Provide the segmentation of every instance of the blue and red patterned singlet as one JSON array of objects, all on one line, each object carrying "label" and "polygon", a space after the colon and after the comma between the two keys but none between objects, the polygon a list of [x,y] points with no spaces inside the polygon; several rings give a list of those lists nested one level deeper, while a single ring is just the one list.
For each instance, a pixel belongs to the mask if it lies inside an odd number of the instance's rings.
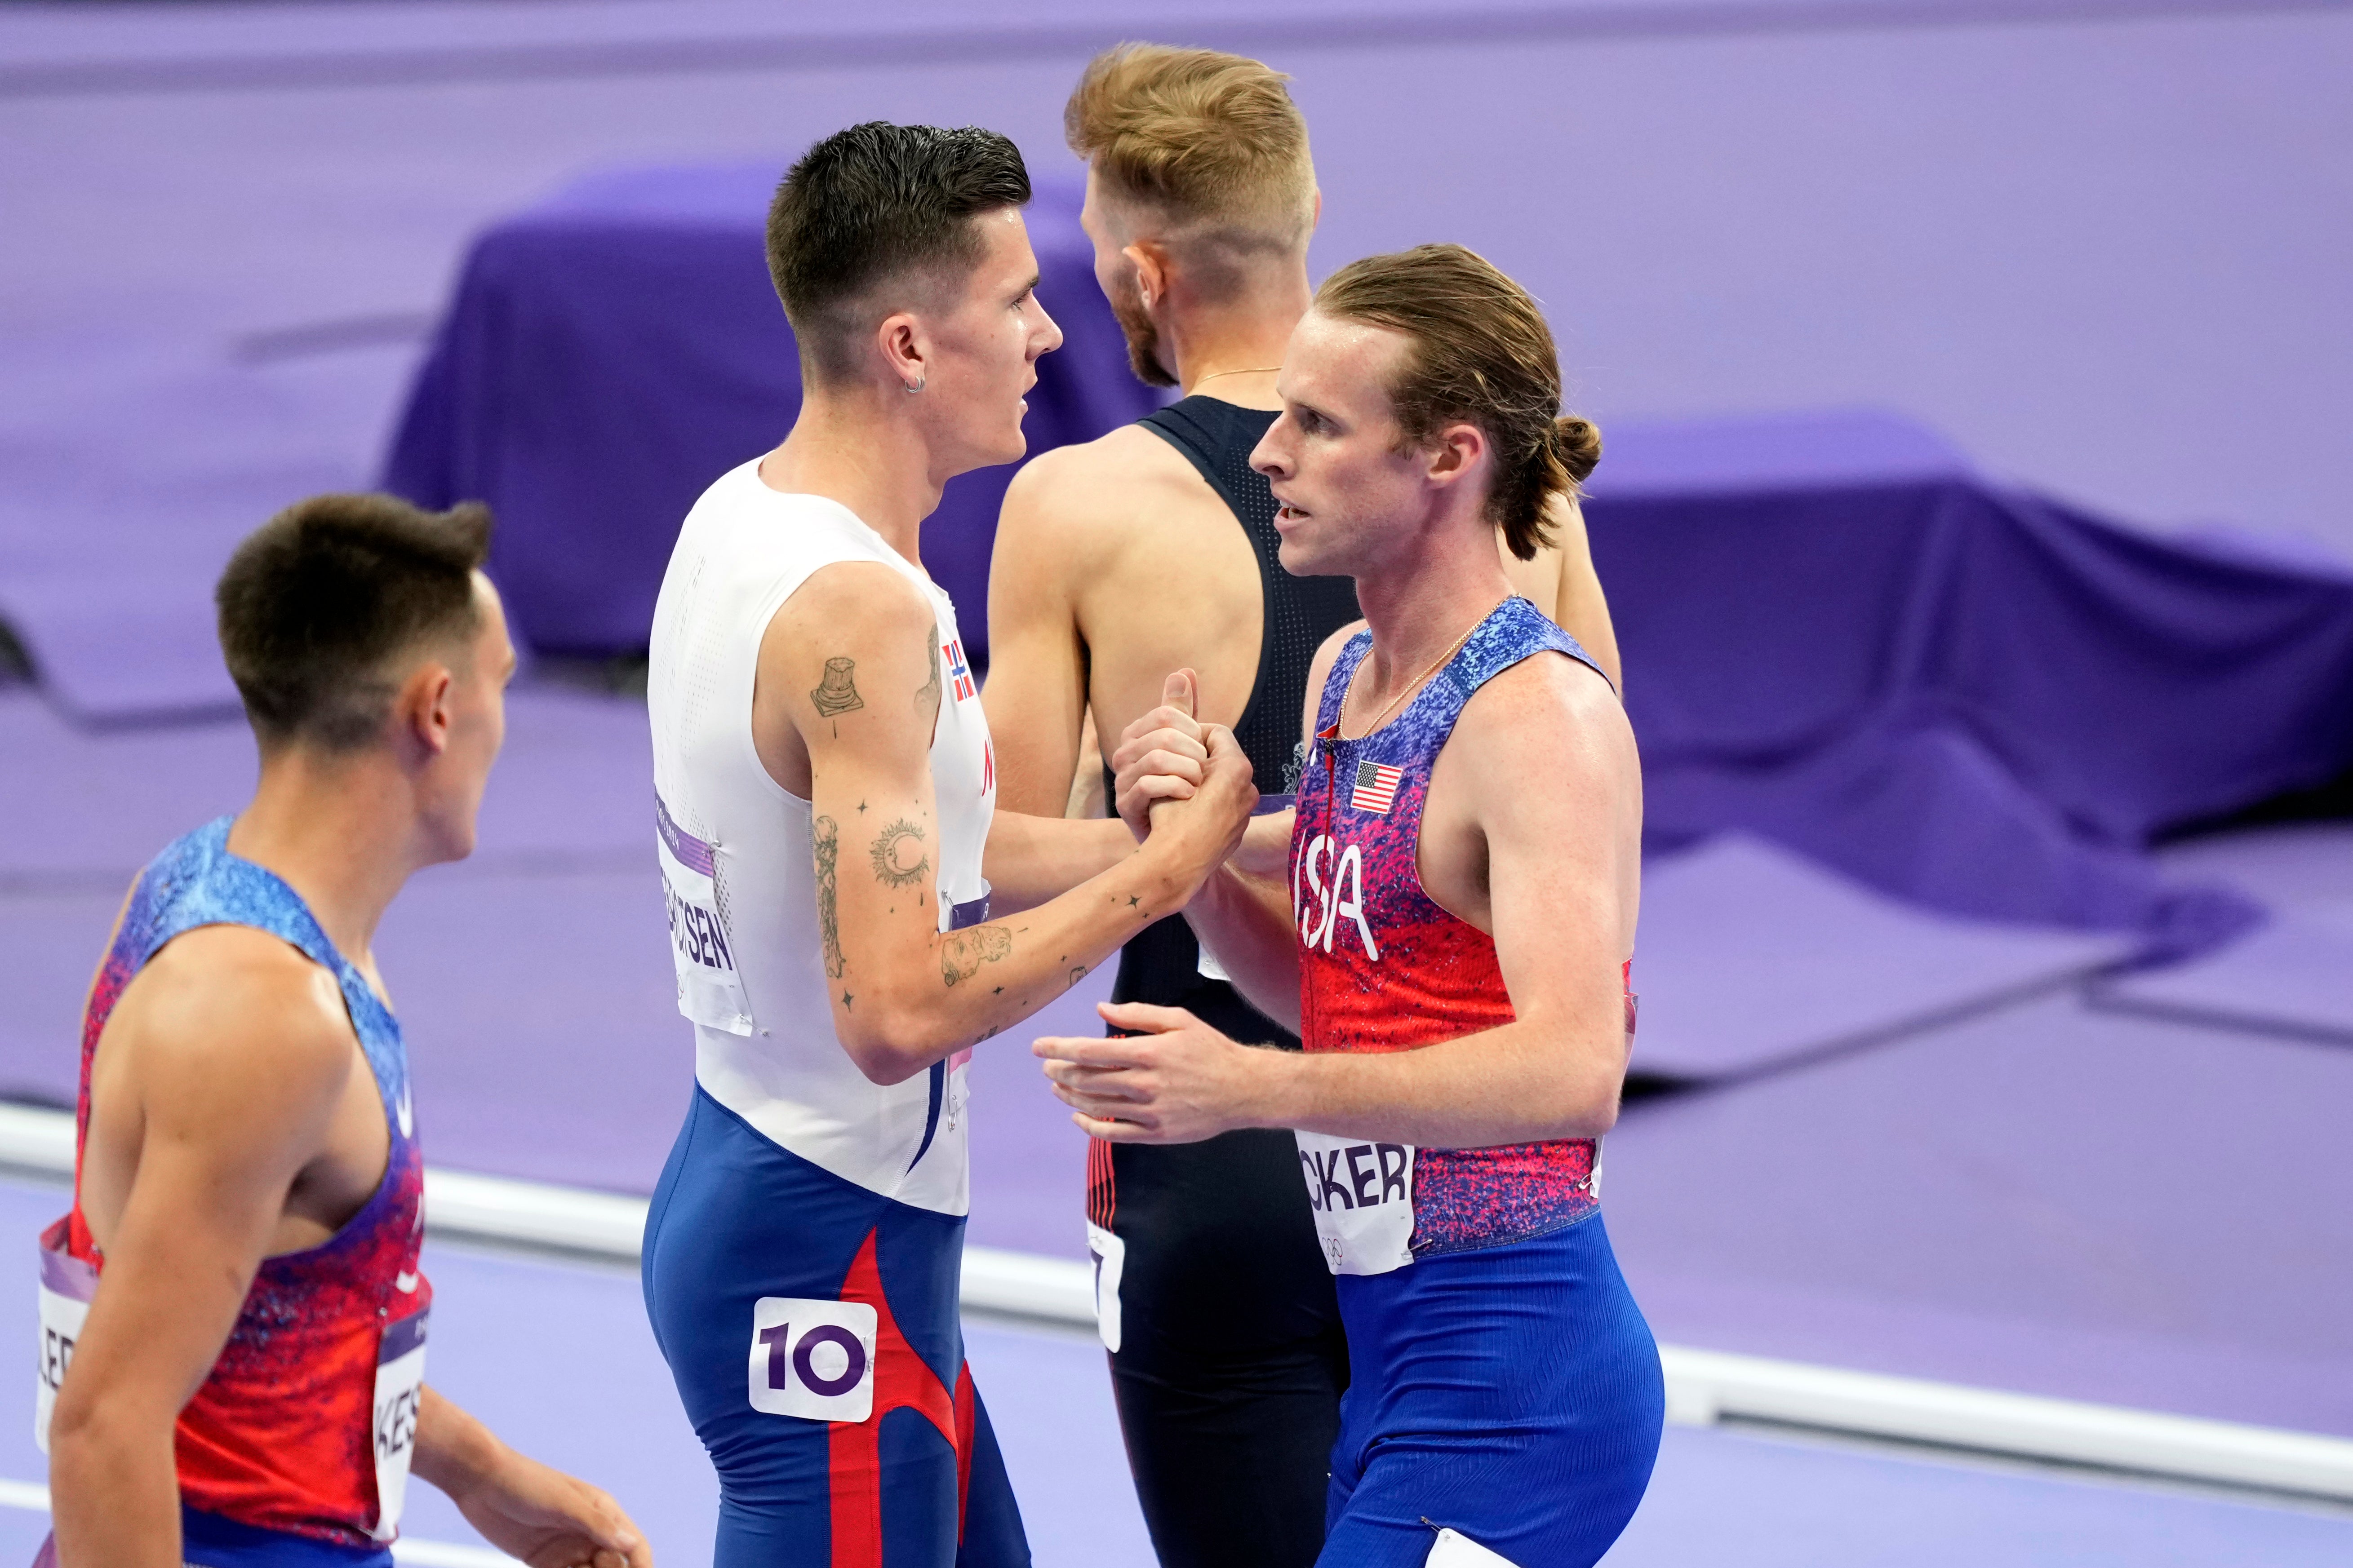
[{"label": "blue and red patterned singlet", "polygon": [[227,817],[179,838],[143,870],[132,889],[85,1007],[77,1132],[77,1203],[42,1237],[41,1433],[104,1261],[79,1206],[79,1156],[90,1129],[91,1063],[109,1016],[132,978],[168,941],[202,925],[239,924],[274,934],[334,975],[381,1098],[391,1141],[386,1169],[374,1194],[332,1237],[315,1247],[263,1259],[216,1363],[180,1415],[174,1438],[187,1563],[387,1566],[414,1443],[431,1289],[419,1271],[424,1169],[414,1131],[405,1047],[397,1023],[356,968],[336,950],[294,889],[265,868],[227,851]]}]

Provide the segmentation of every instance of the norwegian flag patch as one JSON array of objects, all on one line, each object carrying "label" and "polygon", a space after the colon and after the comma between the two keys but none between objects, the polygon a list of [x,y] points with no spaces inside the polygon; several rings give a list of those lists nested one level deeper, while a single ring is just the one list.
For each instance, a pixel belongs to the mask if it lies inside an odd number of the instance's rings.
[{"label": "norwegian flag patch", "polygon": [[976,693],[967,663],[962,652],[959,638],[951,638],[943,647],[954,699],[960,701],[972,699]]},{"label": "norwegian flag patch", "polygon": [[1349,804],[1354,809],[1386,816],[1391,810],[1402,775],[1401,768],[1362,760],[1357,766]]}]

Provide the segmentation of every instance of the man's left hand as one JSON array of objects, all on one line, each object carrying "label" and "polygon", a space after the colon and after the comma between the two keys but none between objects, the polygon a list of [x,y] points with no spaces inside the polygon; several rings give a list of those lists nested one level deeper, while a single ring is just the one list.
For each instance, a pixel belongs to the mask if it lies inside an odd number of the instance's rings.
[{"label": "man's left hand", "polygon": [[493,1545],[534,1568],[652,1568],[653,1556],[641,1533],[615,1500],[599,1489],[509,1450],[494,1472],[451,1495],[463,1515]]},{"label": "man's left hand", "polygon": [[1181,1008],[1105,1003],[1098,1010],[1108,1025],[1134,1033],[1114,1037],[1040,1037],[1033,1046],[1057,1096],[1074,1109],[1074,1122],[1092,1136],[1112,1142],[1173,1144],[1202,1141],[1235,1128],[1255,1125],[1251,1113],[1271,1054],[1240,1045]]}]

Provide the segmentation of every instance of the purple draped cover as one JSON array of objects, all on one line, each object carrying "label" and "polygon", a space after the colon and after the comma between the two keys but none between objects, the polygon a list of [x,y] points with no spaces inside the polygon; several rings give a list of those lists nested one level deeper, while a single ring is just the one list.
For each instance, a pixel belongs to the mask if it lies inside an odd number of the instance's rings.
[{"label": "purple draped cover", "polygon": [[[1645,763],[1651,845],[1668,848],[1732,826],[1760,833],[1889,892],[1965,915],[2141,933],[2149,960],[2197,952],[2243,931],[2261,915],[2237,894],[2162,884],[2141,848],[2157,831],[2326,781],[2353,764],[2353,577],[2314,563],[2274,563],[2146,535],[1981,480],[1950,447],[1903,421],[1869,414],[1610,428],[1588,508],[1596,558],[1617,614]],[[591,179],[480,237],[386,465],[386,487],[429,505],[482,498],[499,512],[495,568],[524,634],[541,650],[606,654],[641,647],[675,528],[703,485],[779,438],[797,405],[797,357],[761,260],[760,222],[774,165],[630,171]],[[1072,187],[1042,183],[1029,217],[1046,300],[1069,341],[1042,362],[1028,425],[1033,451],[1096,436],[1156,403],[1130,375],[1118,330],[1094,284]],[[986,572],[1008,467],[960,478],[924,530],[925,563],[957,599],[976,658],[986,658]]]},{"label": "purple draped cover", "polygon": [[1686,842],[1732,826],[1761,833],[1873,885],[1930,905],[1989,919],[2142,931],[2151,960],[2198,951],[2246,929],[2258,913],[2236,894],[2163,885],[2141,848],[2161,830],[2319,784],[2353,766],[2353,577],[2158,538],[1977,479],[1958,457],[1902,423],[1863,416],[1628,430],[1603,460],[1588,509],[1595,556],[1619,618],[1631,714],[1643,746],[1649,831],[1654,845]]},{"label": "purple draped cover", "polygon": [[[796,347],[766,271],[761,230],[780,163],[625,170],[591,177],[481,234],[467,258],[455,299],[413,392],[385,469],[384,487],[427,507],[485,500],[498,516],[492,566],[522,635],[541,652],[602,654],[643,647],[676,529],[701,491],[722,473],[774,446],[791,426],[800,392]],[[1040,298],[1066,334],[1063,347],[1041,360],[1026,424],[1031,453],[1094,437],[1157,406],[1160,397],[1133,378],[1121,333],[1093,279],[1091,249],[1076,220],[1081,194],[1073,183],[1040,180],[1027,220],[1041,269]],[[986,578],[997,512],[1014,465],[967,473],[951,483],[923,532],[924,564],[956,601],[969,652],[986,661]]]}]

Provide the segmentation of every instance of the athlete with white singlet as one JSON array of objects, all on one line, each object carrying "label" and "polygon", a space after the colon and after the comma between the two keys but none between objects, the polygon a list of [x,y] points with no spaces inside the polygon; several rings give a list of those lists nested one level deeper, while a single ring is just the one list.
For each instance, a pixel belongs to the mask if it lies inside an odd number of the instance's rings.
[{"label": "athlete with white singlet", "polygon": [[217,586],[221,642],[261,749],[260,782],[248,807],[167,846],[133,882],[85,1007],[73,1207],[42,1237],[37,1434],[49,1455],[54,1527],[42,1568],[388,1568],[410,1470],[447,1491],[489,1542],[537,1568],[651,1568],[651,1552],[611,1497],[509,1450],[424,1381],[432,1289],[421,1274],[423,1173],[403,1039],[370,949],[379,918],[413,871],[471,853],[477,807],[503,735],[502,691],[515,663],[497,595],[481,574],[490,521],[479,506],[432,516],[385,496],[322,496],[288,510],[240,545]]},{"label": "athlete with white singlet", "polygon": [[[1287,803],[1311,662],[1325,637],[1360,615],[1346,576],[1294,576],[1280,563],[1275,500],[1249,458],[1279,410],[1275,367],[1311,298],[1306,253],[1320,207],[1305,124],[1280,74],[1259,61],[1209,50],[1129,43],[1090,63],[1064,109],[1065,139],[1089,166],[1083,225],[1139,378],[1184,389],[1183,400],[1097,439],[1040,455],[1014,478],[998,524],[990,583],[991,672],[985,697],[997,740],[1001,805],[1039,814],[1060,811],[1076,769],[1082,796],[1100,797],[1101,762],[1092,734],[1113,737],[1159,702],[1169,668],[1198,670],[1200,717],[1231,724],[1269,811]],[[1097,1265],[1098,1317],[1136,1492],[1162,1568],[1306,1568],[1322,1546],[1325,1482],[1347,1368],[1345,1339],[1288,1131],[1243,1129],[1188,1145],[1093,1144],[1085,1209]],[[1204,957],[1186,921],[1167,918],[1123,949],[1113,999],[1182,1007],[1236,1039],[1298,1049],[1294,1034],[1250,1005]],[[1498,542],[1493,550],[1515,589],[1568,627],[1615,678],[1614,639],[1573,496],[1549,502],[1550,538],[1524,560]]]},{"label": "athlete with white singlet", "polygon": [[1140,847],[1124,823],[1049,820],[996,812],[995,755],[952,604],[921,567],[918,529],[954,474],[1021,457],[1023,397],[1060,334],[1035,298],[1038,268],[1020,216],[1030,189],[1018,150],[994,132],[873,123],[822,140],[786,174],[769,214],[769,263],[801,351],[804,402],[783,445],[716,480],[686,518],[656,606],[649,679],[658,838],[682,1013],[694,1024],[697,1088],[649,1214],[642,1269],[653,1331],[722,1483],[717,1567],[820,1563],[838,1568],[997,1568],[1029,1561],[1018,1513],[962,1350],[957,1287],[968,1197],[965,1066],[973,1047],[1060,995],[1141,928],[1177,910],[1237,843],[1256,795],[1229,732],[1208,731],[1201,793]]},{"label": "athlete with white singlet", "polygon": [[[1664,1399],[1655,1344],[1616,1267],[1598,1208],[1599,1142],[1614,1121],[1633,1027],[1629,976],[1640,877],[1641,777],[1631,731],[1609,680],[1573,639],[1513,591],[1493,553],[1497,528],[1517,554],[1543,531],[1546,501],[1589,471],[1599,447],[1589,425],[1562,418],[1556,353],[1535,304],[1504,275],[1461,247],[1430,246],[1351,264],[1327,279],[1289,343],[1279,384],[1284,408],[1252,458],[1272,485],[1286,569],[1353,576],[1367,626],[1335,636],[1318,657],[1294,821],[1261,826],[1187,910],[1205,945],[1261,1010],[1299,1026],[1303,1054],[1248,1048],[1176,1008],[1108,1007],[1106,1017],[1134,1038],[1038,1040],[1049,1076],[1088,1131],[1109,1142],[1187,1142],[1242,1126],[1296,1129],[1299,1162],[1348,1335],[1352,1375],[1333,1457],[1323,1568],[1484,1563],[1565,1568],[1599,1560],[1640,1503],[1657,1451]],[[1163,707],[1133,724],[1114,755],[1121,810],[1137,823],[1189,793],[1204,751],[1182,671]]]}]

